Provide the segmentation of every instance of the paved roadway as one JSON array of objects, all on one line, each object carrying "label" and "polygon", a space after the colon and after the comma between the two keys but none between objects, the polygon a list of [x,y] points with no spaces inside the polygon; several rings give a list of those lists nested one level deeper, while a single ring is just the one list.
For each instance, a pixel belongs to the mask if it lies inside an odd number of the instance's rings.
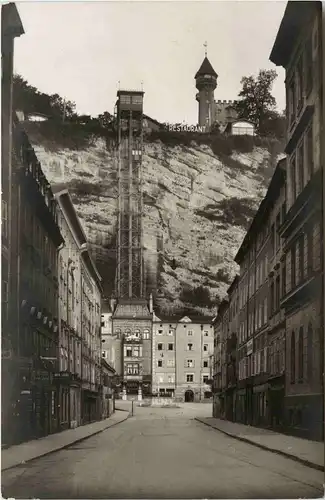
[{"label": "paved roadway", "polygon": [[84,499],[143,498],[147,499],[178,498],[321,498],[323,494],[323,473],[314,470],[282,457],[228,437],[217,431],[194,420],[194,416],[211,416],[210,404],[188,404],[178,408],[136,408],[134,416],[122,423],[71,447],[12,470],[5,471],[2,475],[2,493],[5,498],[29,498]]}]

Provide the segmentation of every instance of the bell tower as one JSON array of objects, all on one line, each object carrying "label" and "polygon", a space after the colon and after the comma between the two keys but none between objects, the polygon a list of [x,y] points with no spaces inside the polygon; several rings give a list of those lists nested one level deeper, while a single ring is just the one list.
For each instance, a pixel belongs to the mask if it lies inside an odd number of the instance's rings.
[{"label": "bell tower", "polygon": [[211,127],[215,118],[215,110],[214,91],[217,86],[217,80],[218,76],[207,57],[207,43],[205,43],[205,57],[201,66],[195,75],[196,87],[199,91],[196,95],[196,99],[199,103],[198,122],[198,126],[205,126],[208,131]]}]

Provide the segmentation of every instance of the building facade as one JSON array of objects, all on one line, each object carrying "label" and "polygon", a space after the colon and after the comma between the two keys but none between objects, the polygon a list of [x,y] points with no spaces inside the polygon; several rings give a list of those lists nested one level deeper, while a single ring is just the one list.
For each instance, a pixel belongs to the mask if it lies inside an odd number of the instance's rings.
[{"label": "building facade", "polygon": [[15,4],[11,3],[1,7],[1,57],[2,61],[1,76],[1,128],[2,132],[1,141],[1,184],[2,188],[1,203],[1,328],[2,376],[2,395],[1,406],[3,439],[9,439],[8,430],[12,419],[13,403],[13,377],[8,369],[13,355],[13,333],[16,328],[17,315],[15,314],[17,290],[15,288],[15,283],[10,284],[12,275],[11,266],[15,266],[16,260],[11,251],[12,247],[11,241],[12,231],[12,225],[17,223],[13,219],[17,213],[15,209],[16,203],[16,191],[13,192],[13,177],[12,166],[13,146],[12,142],[13,112],[13,75],[14,53],[14,39],[24,34],[24,29]]},{"label": "building facade", "polygon": [[56,202],[49,184],[43,173],[39,162],[24,130],[15,115],[13,121],[13,140],[14,150],[12,160],[12,172],[15,180],[12,184],[15,216],[12,221],[12,232],[15,236],[11,241],[12,264],[11,269],[13,286],[10,301],[10,315],[16,320],[12,338],[13,346],[11,365],[8,370],[13,386],[11,417],[12,435],[16,435],[18,441],[24,441],[36,437],[44,436],[58,431],[58,394],[53,375],[58,369],[57,349],[59,340],[58,327],[58,287],[57,252],[63,241],[57,222]]},{"label": "building facade", "polygon": [[187,402],[194,401],[201,401],[212,398],[209,367],[209,359],[213,352],[213,329],[211,323],[212,318],[202,317],[186,316],[179,319],[176,325],[176,336],[175,347],[176,351],[175,355],[176,359],[175,382],[175,397],[180,400]]},{"label": "building facade", "polygon": [[312,2],[288,2],[270,57],[271,61],[285,69],[286,74],[287,119],[286,154],[287,191],[286,193],[287,211],[285,219],[278,232],[282,238],[286,272],[285,294],[280,303],[285,312],[286,328],[286,345],[285,418],[293,433],[311,439],[323,439],[323,326],[324,322],[323,307],[323,267],[321,245],[323,240],[322,197],[322,186],[323,164],[321,135],[323,125],[322,92],[324,86],[322,68],[323,56],[322,49],[322,3]]}]

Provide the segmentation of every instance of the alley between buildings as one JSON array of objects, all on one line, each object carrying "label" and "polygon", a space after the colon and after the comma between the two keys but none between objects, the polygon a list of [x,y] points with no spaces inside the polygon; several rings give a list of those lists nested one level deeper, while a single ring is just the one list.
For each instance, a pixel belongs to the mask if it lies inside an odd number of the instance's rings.
[{"label": "alley between buildings", "polygon": [[219,432],[196,421],[194,417],[211,415],[211,404],[192,404],[172,408],[146,408],[136,407],[134,416],[112,428],[66,449],[2,473],[2,494],[6,498],[187,498],[320,498],[323,493],[323,473],[304,466],[291,460],[230,438]]}]

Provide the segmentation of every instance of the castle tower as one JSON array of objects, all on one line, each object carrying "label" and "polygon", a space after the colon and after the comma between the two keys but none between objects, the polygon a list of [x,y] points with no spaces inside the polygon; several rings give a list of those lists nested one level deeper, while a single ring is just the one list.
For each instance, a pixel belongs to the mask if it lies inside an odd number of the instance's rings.
[{"label": "castle tower", "polygon": [[199,126],[203,126],[210,128],[214,121],[215,115],[214,90],[216,89],[218,76],[207,57],[207,52],[205,52],[205,57],[201,66],[195,75],[196,87],[199,91],[196,95],[196,99],[199,104],[198,122]]}]

